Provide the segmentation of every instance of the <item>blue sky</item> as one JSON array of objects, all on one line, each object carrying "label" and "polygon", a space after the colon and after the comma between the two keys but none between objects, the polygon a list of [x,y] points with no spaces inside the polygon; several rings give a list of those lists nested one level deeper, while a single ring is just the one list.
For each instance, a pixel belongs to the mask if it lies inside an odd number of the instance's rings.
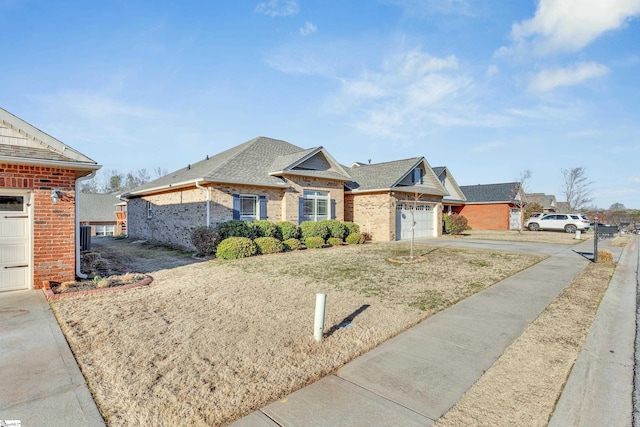
[{"label": "blue sky", "polygon": [[0,37],[3,59],[0,69],[0,106],[89,156],[106,168],[126,172],[142,168],[175,170],[258,136],[282,139],[305,148],[323,146],[341,163],[379,162],[423,155],[432,166],[448,166],[460,186],[515,181],[526,168],[533,172],[528,190],[556,195],[562,201],[562,169],[585,167],[596,206],[606,208],[616,202],[640,210],[640,0],[542,0],[538,1],[470,0],[369,0],[140,1],[128,0],[78,1],[0,0]]}]

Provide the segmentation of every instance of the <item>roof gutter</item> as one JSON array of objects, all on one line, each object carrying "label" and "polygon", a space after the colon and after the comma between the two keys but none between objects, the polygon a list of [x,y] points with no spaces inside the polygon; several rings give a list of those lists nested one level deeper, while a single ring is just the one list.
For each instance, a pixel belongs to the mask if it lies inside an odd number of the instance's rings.
[{"label": "roof gutter", "polygon": [[76,170],[87,170],[96,171],[103,166],[94,163],[72,162],[55,160],[33,159],[9,156],[0,156],[0,162],[21,164],[42,165],[47,166],[64,167]]},{"label": "roof gutter", "polygon": [[205,191],[206,193],[206,226],[209,227],[210,225],[210,213],[211,191],[211,187],[205,187],[201,185],[197,180],[195,184],[197,188]]}]

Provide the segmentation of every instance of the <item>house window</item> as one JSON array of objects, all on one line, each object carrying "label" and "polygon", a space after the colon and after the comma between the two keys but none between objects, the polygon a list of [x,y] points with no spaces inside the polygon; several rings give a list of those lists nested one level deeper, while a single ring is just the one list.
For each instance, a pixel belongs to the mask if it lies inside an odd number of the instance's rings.
[{"label": "house window", "polygon": [[152,204],[150,201],[146,201],[146,206],[147,218],[150,219],[151,219],[153,215],[152,208]]},{"label": "house window", "polygon": [[319,221],[329,219],[329,208],[330,206],[329,193],[325,191],[321,191],[305,190],[303,194],[303,221]]},{"label": "house window", "polygon": [[258,208],[259,210],[258,201],[258,196],[254,195],[239,195],[240,206],[239,213],[240,215],[239,219],[245,221],[252,221],[258,219]]},{"label": "house window", "polygon": [[423,184],[423,171],[420,167],[417,168],[413,170],[412,183],[417,184]]},{"label": "house window", "polygon": [[266,196],[235,194],[233,196],[233,219],[236,220],[251,221],[259,219],[267,219],[267,200]]},{"label": "house window", "polygon": [[7,212],[24,212],[24,197],[20,196],[2,195],[0,198],[0,211]]},{"label": "house window", "polygon": [[106,224],[102,225],[95,225],[95,235],[98,236],[113,236],[114,234],[114,225],[111,225]]}]

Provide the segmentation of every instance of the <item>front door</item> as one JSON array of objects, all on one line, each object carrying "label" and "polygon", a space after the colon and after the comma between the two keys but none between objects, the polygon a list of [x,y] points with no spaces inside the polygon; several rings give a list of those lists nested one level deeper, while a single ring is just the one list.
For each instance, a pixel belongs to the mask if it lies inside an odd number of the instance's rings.
[{"label": "front door", "polygon": [[0,291],[27,289],[31,288],[30,245],[30,224],[28,204],[29,193],[5,193],[0,190]]}]

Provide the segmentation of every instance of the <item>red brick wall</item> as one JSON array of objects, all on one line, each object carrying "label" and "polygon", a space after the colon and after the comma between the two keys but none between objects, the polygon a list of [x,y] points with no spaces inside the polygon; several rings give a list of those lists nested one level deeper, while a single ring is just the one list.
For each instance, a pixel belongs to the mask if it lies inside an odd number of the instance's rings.
[{"label": "red brick wall", "polygon": [[[33,274],[33,283],[35,288],[40,288],[44,280],[64,282],[75,280],[75,171],[67,169],[1,163],[0,168],[0,188],[33,190],[33,257],[34,263]],[[61,189],[61,194],[57,205],[53,205],[51,199],[51,188]]]},{"label": "red brick wall", "polygon": [[504,204],[473,204],[465,205],[460,209],[453,209],[468,219],[468,224],[472,229],[479,230],[509,230],[509,226],[510,204],[502,203]]}]

